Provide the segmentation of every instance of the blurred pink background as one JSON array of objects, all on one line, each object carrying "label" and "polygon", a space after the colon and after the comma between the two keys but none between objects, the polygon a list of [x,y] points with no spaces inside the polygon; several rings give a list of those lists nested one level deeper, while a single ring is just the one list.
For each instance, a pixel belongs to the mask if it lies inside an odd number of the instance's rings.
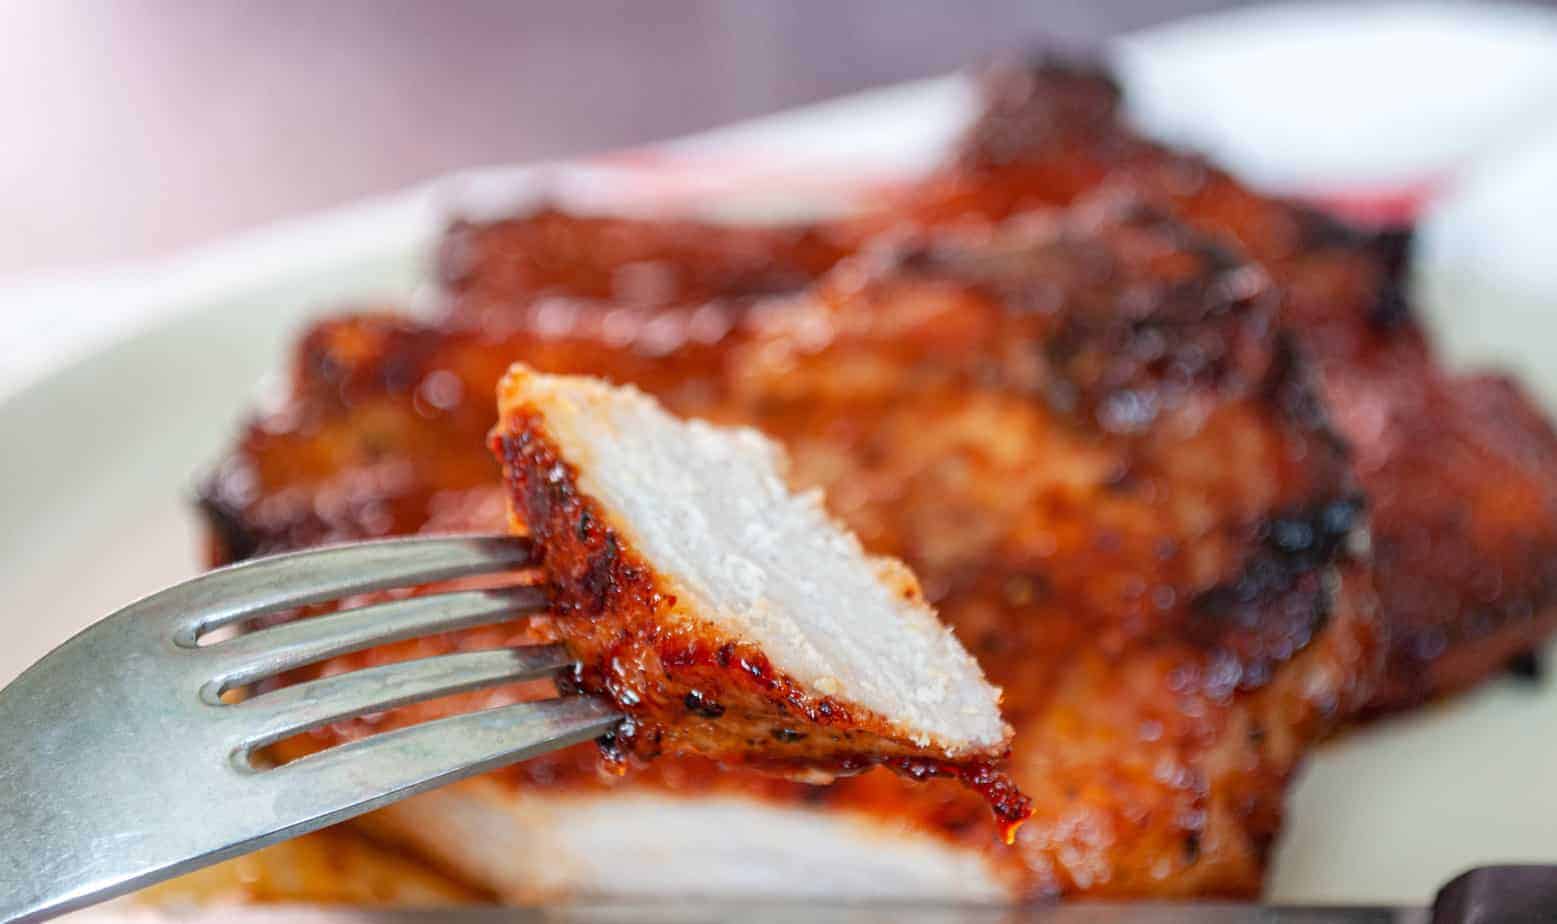
[{"label": "blurred pink background", "polygon": [[0,179],[7,220],[0,224],[0,275],[160,255],[242,228],[399,187],[455,168],[597,151],[664,138],[874,85],[952,70],[993,51],[1048,36],[1080,43],[1185,14],[1231,5],[1217,0],[1106,0],[1074,4],[1030,0],[948,3],[907,0],[704,0],[527,3],[340,0],[313,3],[162,0],[0,0]]}]

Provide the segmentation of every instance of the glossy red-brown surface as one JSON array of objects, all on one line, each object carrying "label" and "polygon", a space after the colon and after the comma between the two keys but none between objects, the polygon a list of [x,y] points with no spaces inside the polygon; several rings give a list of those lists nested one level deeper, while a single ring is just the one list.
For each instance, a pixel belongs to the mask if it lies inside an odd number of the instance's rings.
[{"label": "glossy red-brown surface", "polygon": [[1101,188],[1151,200],[1199,229],[1243,248],[1270,273],[1282,292],[1282,318],[1318,367],[1321,391],[1343,436],[1355,450],[1357,476],[1369,497],[1381,612],[1391,635],[1388,672],[1371,705],[1378,711],[1398,709],[1477,683],[1545,639],[1557,626],[1557,436],[1540,408],[1508,377],[1454,375],[1439,363],[1401,288],[1399,241],[1354,232],[1306,209],[1254,194],[1203,160],[1143,141],[1122,124],[1119,89],[1097,70],[1050,61],[1003,63],[985,75],[986,110],[953,162],[903,197],[898,211],[866,220],[869,227],[895,226],[903,220],[927,226],[959,226],[1071,202]]},{"label": "glossy red-brown surface", "polygon": [[631,219],[575,215],[545,207],[516,218],[485,223],[457,222],[449,229],[440,247],[438,270],[452,318],[493,329],[514,321],[536,301],[554,297],[608,301],[625,311],[697,306],[703,302],[775,295],[801,289],[847,254],[849,238],[822,227],[758,228],[666,220],[649,223]]},{"label": "glossy red-brown surface", "polygon": [[211,477],[202,496],[220,561],[329,541],[398,534],[442,523],[502,527],[502,499],[495,494],[497,467],[481,446],[496,417],[492,390],[514,357],[513,341],[522,339],[526,361],[541,371],[600,370],[616,381],[639,383],[670,401],[705,401],[706,380],[724,360],[723,341],[760,296],[795,291],[837,262],[850,235],[823,229],[746,228],[681,221],[652,221],[570,215],[544,207],[522,217],[482,224],[455,223],[440,248],[438,272],[444,288],[445,335],[431,336],[424,326],[390,312],[363,312],[308,330],[296,348],[292,378],[293,400],[280,412],[244,428],[238,449]]},{"label": "glossy red-brown surface", "polygon": [[[660,574],[613,524],[612,513],[579,488],[576,470],[559,452],[543,411],[500,389],[501,418],[489,441],[507,482],[515,529],[532,536],[543,553],[543,570],[554,591],[550,619],[580,665],[571,683],[584,691],[610,696],[628,717],[607,747],[611,758],[621,760],[691,754],[817,782],[856,774],[883,764],[919,779],[940,776],[963,780],[986,798],[1006,830],[1013,831],[1031,812],[1030,802],[991,763],[1005,758],[1006,745],[953,760],[943,746],[914,743],[884,717],[808,688],[774,666],[759,646],[728,633],[687,607],[673,578]],[[919,586],[905,575],[902,593],[918,599]]]},{"label": "glossy red-brown surface", "polygon": [[[230,548],[273,549],[316,536],[500,525],[480,436],[496,415],[487,397],[508,361],[638,383],[679,413],[757,424],[789,447],[799,483],[825,486],[831,508],[875,551],[902,556],[922,578],[926,594],[1005,693],[1007,715],[1017,730],[1012,771],[1036,809],[1009,851],[980,799],[947,780],[918,785],[875,771],[817,789],[680,757],[602,777],[590,751],[576,749],[503,772],[513,785],[599,789],[645,785],[682,793],[725,790],[900,819],[963,843],[987,845],[1025,894],[1246,895],[1257,893],[1287,784],[1307,745],[1350,715],[1369,692],[1377,664],[1366,571],[1350,555],[1360,514],[1358,495],[1301,360],[1275,325],[1279,295],[1258,269],[1157,211],[1118,201],[969,238],[903,246],[840,265],[812,295],[720,310],[722,334],[692,337],[694,308],[640,312],[606,330],[607,305],[575,300],[566,326],[518,291],[501,334],[362,317],[324,324],[306,341],[291,409],[252,428],[224,471],[243,491],[216,482],[207,498]],[[343,665],[479,642],[454,636],[351,657]],[[332,503],[365,471],[396,470],[353,504]],[[459,381],[459,401],[426,401],[427,381]]]},{"label": "glossy red-brown surface", "polygon": [[1354,607],[1367,599],[1366,575],[1350,566],[1339,599],[1320,574],[1342,561],[1359,512],[1342,453],[1328,433],[1301,364],[1274,326],[1275,296],[1260,273],[1159,213],[1123,202],[1003,229],[994,236],[908,248],[840,268],[809,301],[765,321],[770,335],[742,348],[737,378],[761,425],[791,445],[800,478],[826,485],[835,508],[873,547],[905,558],[924,578],[927,592],[1006,695],[1007,715],[1017,729],[1013,769],[1037,810],[1017,839],[1039,888],[1121,894],[1253,890],[1279,818],[1283,786],[1306,741],[1358,704],[1372,677],[1371,625]]}]

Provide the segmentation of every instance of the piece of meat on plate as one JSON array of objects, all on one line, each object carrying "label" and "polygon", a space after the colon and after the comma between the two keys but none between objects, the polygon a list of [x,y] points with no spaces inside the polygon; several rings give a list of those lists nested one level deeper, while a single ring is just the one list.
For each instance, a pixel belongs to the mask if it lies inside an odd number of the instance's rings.
[{"label": "piece of meat on plate", "polygon": [[984,75],[985,109],[951,162],[901,197],[893,211],[866,219],[866,227],[894,226],[902,221],[929,226],[962,226],[1069,203],[1104,187],[1152,201],[1202,231],[1241,247],[1269,272],[1283,294],[1281,321],[1292,329],[1318,370],[1318,385],[1339,430],[1355,452],[1357,476],[1369,498],[1380,607],[1391,637],[1386,675],[1371,704],[1374,711],[1396,710],[1476,684],[1540,644],[1557,628],[1557,434],[1541,408],[1510,377],[1454,373],[1438,358],[1404,291],[1403,252],[1398,236],[1357,232],[1302,206],[1254,193],[1203,159],[1147,141],[1126,125],[1124,95],[1108,76],[1095,68],[1041,59],[1005,61]]},{"label": "piece of meat on plate", "polygon": [[1008,753],[1011,731],[979,666],[924,602],[917,580],[900,561],[866,555],[856,538],[825,512],[818,492],[792,493],[785,480],[788,462],[781,448],[753,430],[678,419],[636,388],[612,387],[592,377],[543,375],[515,365],[497,387],[500,418],[489,443],[504,468],[514,529],[535,539],[553,595],[552,622],[580,666],[574,681],[584,691],[607,694],[628,717],[609,746],[642,758],[689,753],[823,783],[880,764],[921,776],[941,773],[978,785],[1004,823],[1014,826],[1027,816],[1027,801],[990,766]]},{"label": "piece of meat on plate", "polygon": [[[321,534],[501,526],[501,508],[469,499],[482,490],[469,445],[481,398],[511,361],[636,384],[678,415],[756,426],[789,450],[796,485],[824,488],[829,510],[859,535],[867,552],[902,557],[921,578],[926,596],[1004,694],[1014,732],[1012,773],[1035,807],[1011,850],[981,799],[949,780],[910,783],[880,769],[815,787],[689,757],[667,757],[602,776],[592,746],[538,759],[376,812],[363,825],[512,900],[581,893],[1005,899],[1046,895],[1256,895],[1280,824],[1284,793],[1309,745],[1349,718],[1371,690],[1378,665],[1356,487],[1302,359],[1275,325],[1278,294],[1259,270],[1164,214],[1129,202],[1104,202],[963,237],[905,244],[840,264],[813,292],[744,309],[716,340],[687,338],[668,351],[639,349],[634,337],[589,319],[564,327],[523,311],[500,332],[362,317],[327,323],[310,336],[291,404],[250,427],[210,495],[219,533],[271,549]],[[333,668],[506,641],[459,635],[343,658]],[[459,401],[428,402],[422,383],[443,372],[460,380]],[[536,642],[557,628],[538,624],[512,634]],[[336,740],[373,730],[348,724],[325,731]],[[392,468],[404,477],[355,479]]]}]

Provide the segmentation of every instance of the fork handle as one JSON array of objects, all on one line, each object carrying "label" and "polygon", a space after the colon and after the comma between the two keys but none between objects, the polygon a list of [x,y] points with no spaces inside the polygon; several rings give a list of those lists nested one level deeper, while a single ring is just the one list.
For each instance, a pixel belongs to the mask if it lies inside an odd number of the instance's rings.
[{"label": "fork handle", "polygon": [[200,829],[200,817],[180,817],[180,807],[200,804],[182,790],[177,751],[178,729],[164,722],[162,741],[136,740],[131,723],[111,721],[147,704],[142,685],[154,655],[145,636],[112,617],[48,655],[0,692],[0,830],[0,922],[41,920],[132,889],[151,880],[146,873],[166,869],[199,850],[194,840],[167,836],[168,828]]}]

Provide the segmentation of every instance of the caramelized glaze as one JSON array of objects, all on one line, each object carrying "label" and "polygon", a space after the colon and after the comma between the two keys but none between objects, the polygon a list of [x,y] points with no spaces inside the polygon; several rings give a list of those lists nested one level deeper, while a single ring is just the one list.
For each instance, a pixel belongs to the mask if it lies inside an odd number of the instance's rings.
[{"label": "caramelized glaze", "polygon": [[[969,237],[918,241],[868,254],[835,269],[813,294],[756,302],[743,298],[618,315],[609,303],[575,299],[561,325],[555,303],[521,287],[509,294],[502,330],[357,317],[325,323],[308,337],[291,406],[251,428],[206,500],[243,548],[275,550],[300,540],[425,529],[502,528],[494,465],[482,450],[496,378],[510,361],[638,384],[681,414],[758,425],[790,448],[798,484],[825,486],[831,507],[874,551],[903,557],[923,579],[926,594],[1005,693],[1008,718],[1017,729],[1012,773],[1035,807],[1009,851],[981,798],[951,779],[915,784],[876,770],[817,788],[687,757],[602,774],[591,746],[529,761],[499,774],[513,787],[600,791],[641,786],[679,794],[730,792],[898,823],[981,848],[1024,895],[1251,895],[1257,893],[1288,781],[1307,747],[1350,715],[1371,690],[1378,663],[1367,571],[1353,553],[1361,520],[1357,489],[1302,358],[1276,325],[1281,291],[1235,253],[1148,206],[1111,201]],[[337,660],[331,668],[498,641],[492,634],[419,641]],[[461,383],[454,403],[420,400],[421,383],[446,372]],[[664,703],[707,715],[728,706],[711,690]],[[420,706],[373,727],[438,714]],[[545,620],[513,632],[544,639]],[[320,741],[362,732],[349,722]]]},{"label": "caramelized glaze", "polygon": [[1124,123],[1121,90],[1104,72],[1085,64],[1044,58],[1001,62],[983,75],[985,110],[950,163],[902,196],[896,207],[863,220],[857,234],[909,224],[927,227],[965,227],[1070,203],[1101,190],[1125,193],[1160,206],[1206,234],[1246,251],[1278,283],[1282,320],[1317,366],[1319,389],[1342,435],[1356,450],[1356,474],[1370,500],[1377,589],[1390,638],[1387,673],[1370,706],[1373,711],[1394,711],[1477,683],[1557,630],[1557,434],[1528,394],[1507,376],[1455,375],[1443,366],[1410,308],[1402,276],[1406,238],[1399,233],[1365,234],[1300,206],[1255,194],[1200,158],[1164,148],[1132,133]]}]

